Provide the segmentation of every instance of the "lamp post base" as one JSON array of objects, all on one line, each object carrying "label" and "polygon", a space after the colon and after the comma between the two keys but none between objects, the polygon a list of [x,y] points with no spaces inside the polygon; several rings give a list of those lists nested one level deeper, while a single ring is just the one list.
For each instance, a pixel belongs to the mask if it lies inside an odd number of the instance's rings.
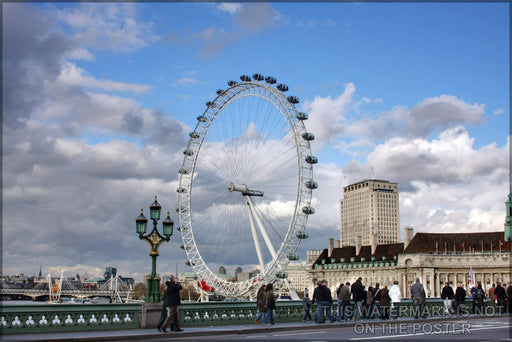
[{"label": "lamp post base", "polygon": [[156,276],[157,277],[153,277],[149,276],[148,278],[147,276],[147,289],[145,298],[145,302],[150,303],[160,303],[161,301],[160,286],[160,277]]}]

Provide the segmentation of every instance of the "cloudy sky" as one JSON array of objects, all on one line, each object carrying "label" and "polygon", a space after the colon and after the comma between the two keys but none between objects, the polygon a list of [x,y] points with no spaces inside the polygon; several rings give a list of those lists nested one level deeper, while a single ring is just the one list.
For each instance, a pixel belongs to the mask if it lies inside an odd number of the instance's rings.
[{"label": "cloudy sky", "polygon": [[[466,232],[503,230],[505,201],[509,191],[509,3],[319,3],[228,3],[118,3],[21,4],[3,3],[2,33],[3,55],[3,181],[2,264],[4,274],[50,272],[56,275],[61,271],[99,276],[107,266],[117,267],[122,276],[134,276],[138,282],[150,271],[149,247],[136,236],[134,221],[142,206],[147,211],[156,193],[163,208],[176,220],[178,173],[189,137],[206,102],[216,97],[215,91],[243,74],[271,75],[291,88],[289,93],[300,98],[297,108],[311,115],[305,125],[317,137],[311,147],[320,161],[313,174],[320,187],[314,193],[315,214],[308,223],[309,238],[299,247],[303,259],[307,249],[325,249],[329,237],[339,238],[339,203],[343,186],[370,177],[400,183],[400,227],[413,226],[416,232]],[[179,233],[160,249],[158,272],[187,271]]]}]

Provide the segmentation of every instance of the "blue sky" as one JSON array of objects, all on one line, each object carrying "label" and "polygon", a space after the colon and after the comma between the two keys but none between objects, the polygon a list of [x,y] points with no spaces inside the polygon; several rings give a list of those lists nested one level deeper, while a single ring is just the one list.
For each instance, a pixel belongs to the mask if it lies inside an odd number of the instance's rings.
[{"label": "blue sky", "polygon": [[[28,270],[26,265],[41,263],[49,268],[103,273],[103,266],[117,266],[123,274],[143,275],[147,264],[119,251],[128,249],[145,256],[145,247],[130,229],[138,210],[158,192],[163,207],[175,208],[177,174],[188,135],[208,101],[214,99],[218,88],[226,88],[228,79],[238,80],[241,74],[270,74],[290,87],[289,94],[299,97],[298,109],[311,113],[307,125],[317,138],[311,146],[320,160],[314,175],[320,186],[313,199],[318,213],[310,222],[311,237],[300,250],[325,248],[328,237],[339,238],[339,202],[343,186],[371,176],[400,183],[401,227],[413,225],[416,231],[493,231],[503,229],[504,203],[509,190],[509,143],[510,3],[127,3],[115,4],[77,3],[3,4],[4,101],[3,110],[3,208],[4,272],[38,272],[39,264]],[[175,242],[163,250],[159,265],[174,269],[174,260],[184,260]],[[20,253],[26,241],[20,231],[33,236],[31,252]],[[70,256],[65,262],[57,251]],[[45,233],[33,231],[39,224]]]}]

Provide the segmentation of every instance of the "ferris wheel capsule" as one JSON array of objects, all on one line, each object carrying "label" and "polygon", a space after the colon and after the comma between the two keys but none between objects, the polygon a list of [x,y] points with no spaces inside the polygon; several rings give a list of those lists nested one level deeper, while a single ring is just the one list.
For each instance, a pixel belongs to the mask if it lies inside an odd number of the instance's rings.
[{"label": "ferris wheel capsule", "polygon": [[231,87],[237,84],[238,84],[238,82],[233,80],[229,80],[231,81],[228,81],[228,85]]},{"label": "ferris wheel capsule", "polygon": [[254,74],[252,75],[254,76],[252,76],[254,80],[259,81],[265,80],[264,79],[263,75],[256,73]]},{"label": "ferris wheel capsule", "polygon": [[306,181],[305,184],[308,189],[317,189],[318,187],[318,183],[314,181],[310,180],[308,181]]},{"label": "ferris wheel capsule", "polygon": [[288,102],[293,103],[291,104],[295,104],[299,103],[299,101],[298,97],[294,96],[288,96],[287,98]]},{"label": "ferris wheel capsule", "polygon": [[297,232],[296,234],[297,238],[301,239],[305,239],[308,238],[308,234],[306,232],[300,231],[302,232]]},{"label": "ferris wheel capsule", "polygon": [[314,156],[310,155],[305,158],[305,161],[310,164],[314,164],[318,163],[318,158]]},{"label": "ferris wheel capsule", "polygon": [[288,91],[288,86],[284,84],[278,84],[277,87],[277,89],[284,92]]},{"label": "ferris wheel capsule", "polygon": [[225,92],[224,91],[223,89],[219,89],[216,91],[217,95],[221,95]]},{"label": "ferris wheel capsule", "polygon": [[241,75],[240,78],[243,82],[250,82],[251,80],[250,76],[246,75]]},{"label": "ferris wheel capsule", "polygon": [[299,112],[296,114],[296,118],[300,120],[307,120],[308,118],[308,114],[303,112]]},{"label": "ferris wheel capsule", "polygon": [[315,138],[314,134],[307,132],[305,133],[303,133],[302,136],[303,139],[309,141],[314,140]]},{"label": "ferris wheel capsule", "polygon": [[306,214],[306,215],[310,215],[315,213],[315,209],[314,208],[309,206],[306,206],[302,208],[302,212]]},{"label": "ferris wheel capsule", "polygon": [[276,79],[272,76],[267,76],[265,79],[265,81],[269,84],[274,84],[276,83]]}]

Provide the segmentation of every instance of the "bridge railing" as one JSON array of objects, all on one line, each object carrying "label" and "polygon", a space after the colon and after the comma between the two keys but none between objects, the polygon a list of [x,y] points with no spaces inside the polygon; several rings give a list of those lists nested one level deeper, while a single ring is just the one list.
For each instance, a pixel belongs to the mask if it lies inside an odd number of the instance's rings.
[{"label": "bridge railing", "polygon": [[134,304],[49,304],[47,305],[3,305],[0,309],[0,326],[1,334],[28,333],[66,331],[97,330],[116,329],[134,329],[139,327],[140,305]]},{"label": "bridge railing", "polygon": [[[58,304],[36,305],[5,305],[0,307],[0,326],[2,334],[92,330],[150,328],[156,327],[160,315],[161,305],[156,303],[146,303],[144,304]],[[210,302],[206,303],[185,303],[180,306],[180,322],[183,327],[243,324],[253,324],[258,310],[255,302]],[[274,318],[276,322],[301,322],[304,315],[302,301],[277,301]],[[426,308],[429,316],[444,316],[444,306],[441,298],[428,298]],[[405,317],[413,315],[412,301],[404,298],[401,303],[400,316]],[[494,315],[493,307],[487,301],[484,315]],[[471,312],[472,302],[468,297],[464,305],[466,312]],[[332,306],[332,312],[335,317],[337,310],[336,301]],[[310,311],[312,316],[316,313],[317,308],[314,304]],[[377,318],[378,313],[374,312]]]}]

